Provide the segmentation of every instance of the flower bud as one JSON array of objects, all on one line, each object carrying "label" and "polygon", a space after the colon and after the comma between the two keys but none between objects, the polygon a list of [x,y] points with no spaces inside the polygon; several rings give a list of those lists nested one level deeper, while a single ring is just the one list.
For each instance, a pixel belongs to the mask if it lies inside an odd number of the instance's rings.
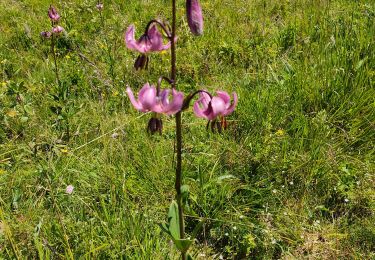
[{"label": "flower bud", "polygon": [[151,134],[155,134],[155,133],[159,132],[160,136],[162,134],[163,124],[161,119],[159,118],[153,117],[149,120],[147,128],[147,132]]},{"label": "flower bud", "polygon": [[142,54],[138,56],[135,62],[134,67],[137,70],[147,69],[148,67],[149,57],[146,55]]},{"label": "flower bud", "polygon": [[203,19],[202,10],[200,4],[198,0],[187,0],[186,3],[186,11],[188,24],[192,33],[197,36],[202,35],[203,33]]}]

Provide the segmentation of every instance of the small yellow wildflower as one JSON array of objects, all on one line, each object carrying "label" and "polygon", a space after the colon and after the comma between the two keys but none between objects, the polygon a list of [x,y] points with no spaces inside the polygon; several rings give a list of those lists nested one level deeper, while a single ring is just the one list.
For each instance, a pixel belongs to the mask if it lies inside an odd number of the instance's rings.
[{"label": "small yellow wildflower", "polygon": [[114,91],[112,94],[113,97],[115,97],[119,95],[119,92],[118,91]]},{"label": "small yellow wildflower", "polygon": [[11,117],[15,117],[17,115],[17,111],[13,109],[11,111],[10,109],[7,113],[7,116]]},{"label": "small yellow wildflower", "polygon": [[69,150],[65,148],[61,148],[63,149],[60,149],[60,152],[63,154],[68,154]]},{"label": "small yellow wildflower", "polygon": [[1,85],[3,87],[7,86],[7,83],[6,82],[2,82]]},{"label": "small yellow wildflower", "polygon": [[276,135],[279,136],[284,136],[285,135],[285,131],[282,129],[280,129],[276,131]]}]

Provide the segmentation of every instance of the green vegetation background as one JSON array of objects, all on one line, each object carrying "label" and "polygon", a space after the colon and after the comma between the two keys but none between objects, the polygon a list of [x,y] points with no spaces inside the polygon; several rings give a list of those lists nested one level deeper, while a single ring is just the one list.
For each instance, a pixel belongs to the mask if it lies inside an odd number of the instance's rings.
[{"label": "green vegetation background", "polygon": [[[375,5],[374,1],[324,0],[270,0],[238,1],[202,0],[206,30],[201,38],[193,38],[189,32],[184,14],[184,1],[178,0],[178,85],[185,93],[200,88],[236,91],[239,96],[239,106],[230,119],[230,129],[220,136],[205,132],[205,121],[194,118],[190,111],[183,114],[184,131],[184,183],[190,185],[190,196],[187,207],[187,231],[191,232],[200,217],[207,220],[191,252],[199,259],[217,259],[221,256],[230,259],[371,259],[375,257],[374,177],[375,103]],[[152,55],[150,71],[136,73],[132,68],[136,54],[126,49],[123,40],[124,29],[131,23],[135,23],[138,37],[149,20],[156,17],[169,19],[170,15],[169,0],[145,1],[104,1],[103,24],[93,0],[52,1],[62,15],[61,24],[66,30],[66,35],[58,40],[57,47],[59,68],[62,88],[57,88],[49,41],[41,39],[40,32],[51,28],[47,13],[50,2],[43,0],[1,0],[0,8],[0,258],[13,259],[79,258],[176,259],[178,254],[156,224],[165,220],[168,205],[173,198],[174,171],[173,166],[174,120],[166,118],[163,136],[150,136],[144,131],[149,115],[142,115],[132,108],[124,92],[126,84],[138,90],[146,81],[154,83],[160,75],[169,75],[169,54]],[[64,193],[68,184],[75,186],[72,195]]]}]

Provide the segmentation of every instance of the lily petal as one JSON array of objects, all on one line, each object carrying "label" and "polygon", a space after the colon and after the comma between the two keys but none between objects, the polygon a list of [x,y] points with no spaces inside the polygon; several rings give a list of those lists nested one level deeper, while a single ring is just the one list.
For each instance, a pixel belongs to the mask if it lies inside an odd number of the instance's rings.
[{"label": "lily petal", "polygon": [[165,114],[170,115],[175,114],[181,110],[183,104],[184,96],[182,92],[177,91],[174,89],[172,89],[172,100],[165,108],[164,113],[167,113]]},{"label": "lily petal", "polygon": [[233,97],[233,101],[232,105],[227,108],[222,115],[225,116],[229,115],[229,114],[233,113],[234,110],[237,105],[238,101],[238,97],[236,93],[234,92],[232,93]]},{"label": "lily petal", "polygon": [[155,87],[151,86],[145,90],[139,98],[139,102],[142,104],[143,108],[147,110],[148,111],[154,111],[153,109],[155,108],[156,102],[156,91]]},{"label": "lily petal", "polygon": [[214,96],[211,101],[212,111],[213,116],[215,119],[218,115],[222,115],[224,113],[226,109],[226,105],[223,99],[219,97],[215,96]]},{"label": "lily petal", "polygon": [[230,99],[231,99],[228,93],[224,91],[216,91],[218,97],[222,98],[225,103],[226,103],[226,104],[227,109],[230,105]]},{"label": "lily petal", "polygon": [[198,101],[197,100],[194,104],[193,108],[194,114],[198,117],[204,118],[208,119],[208,118],[204,113],[205,109],[202,109],[200,106],[200,102]]},{"label": "lily petal", "polygon": [[126,91],[133,106],[138,110],[144,112],[144,111],[143,107],[141,103],[135,99],[134,95],[130,87],[127,87]]},{"label": "lily petal", "polygon": [[134,50],[137,50],[137,44],[135,38],[135,29],[134,25],[130,25],[127,30],[125,34],[125,41],[127,48]]},{"label": "lily petal", "polygon": [[155,25],[154,25],[148,30],[147,35],[148,37],[150,42],[150,46],[149,51],[159,51],[163,50],[163,39],[161,33],[160,33]]}]

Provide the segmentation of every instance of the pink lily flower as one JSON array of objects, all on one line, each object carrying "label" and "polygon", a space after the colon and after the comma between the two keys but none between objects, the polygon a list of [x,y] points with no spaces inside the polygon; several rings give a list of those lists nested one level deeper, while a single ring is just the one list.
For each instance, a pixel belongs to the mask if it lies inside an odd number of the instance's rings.
[{"label": "pink lily flower", "polygon": [[42,31],[40,35],[42,36],[42,37],[47,39],[51,37],[52,36],[51,32],[47,31],[43,31],[43,33]]},{"label": "pink lily flower", "polygon": [[[132,91],[128,86],[126,90],[128,95],[131,102],[136,109],[142,112],[155,112],[151,118],[148,123],[147,131],[153,134],[157,132],[162,133],[163,124],[161,119],[160,114],[173,115],[180,111],[182,107],[184,99],[184,96],[182,92],[179,92],[174,89],[165,89],[160,92],[153,85],[149,85],[149,83],[146,83],[139,92],[137,101]],[[172,98],[170,101],[169,97],[171,93]]]},{"label": "pink lily flower", "polygon": [[138,110],[142,112],[153,112],[157,113],[162,114],[172,115],[180,111],[182,107],[184,96],[182,92],[179,92],[173,89],[172,90],[172,100],[169,99],[170,94],[171,90],[167,89],[162,90],[159,94],[155,86],[146,83],[139,92],[138,96],[138,100],[136,100],[132,91],[129,87],[126,90],[126,91],[133,106]]},{"label": "pink lily flower", "polygon": [[151,52],[162,51],[170,48],[171,47],[171,43],[169,42],[166,44],[163,43],[163,39],[161,33],[160,33],[155,25],[152,25],[150,29],[137,40],[135,40],[135,29],[134,25],[130,25],[132,26],[129,26],[125,34],[125,42],[128,48],[139,52],[145,54]]},{"label": "pink lily flower", "polygon": [[[233,91],[233,103],[231,103],[231,98],[227,92],[223,91],[217,91],[217,96],[211,97],[208,93],[204,92],[200,92],[200,97],[194,104],[193,108],[194,112],[197,117],[205,118],[209,120],[207,128],[211,122],[211,128],[213,132],[216,125],[220,133],[222,128],[226,129],[227,123],[225,117],[233,112],[238,102],[237,94]],[[217,122],[217,117],[221,117],[221,123]]]},{"label": "pink lily flower", "polygon": [[168,89],[166,89],[162,91],[161,96],[161,100],[164,114],[171,115],[175,114],[181,110],[183,104],[184,98],[184,94],[181,92],[177,91],[174,89],[172,89],[172,100],[169,100],[169,96],[171,91]]},{"label": "pink lily flower", "polygon": [[200,4],[198,0],[187,0],[186,3],[186,11],[188,24],[192,33],[197,36],[202,35],[203,33],[203,20],[202,9]]},{"label": "pink lily flower", "polygon": [[56,7],[54,7],[51,5],[48,12],[48,15],[52,22],[57,22],[60,18],[60,16],[55,8]]},{"label": "pink lily flower", "polygon": [[64,31],[64,28],[60,26],[56,26],[52,28],[52,31],[53,33],[58,35],[59,34]]}]

